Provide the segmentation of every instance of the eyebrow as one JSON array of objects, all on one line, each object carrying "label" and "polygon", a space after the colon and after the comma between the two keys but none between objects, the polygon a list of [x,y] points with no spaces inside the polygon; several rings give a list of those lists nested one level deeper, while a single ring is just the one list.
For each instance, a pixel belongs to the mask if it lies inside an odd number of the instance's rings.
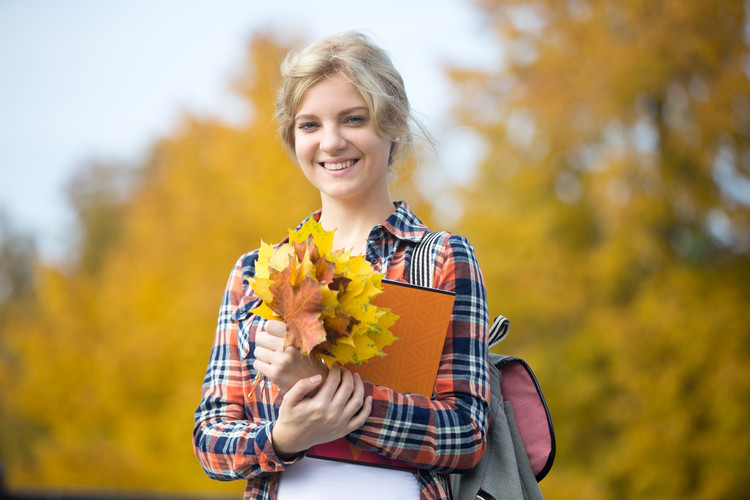
[{"label": "eyebrow", "polygon": [[[346,115],[355,112],[360,112],[364,111],[365,113],[369,114],[369,109],[365,106],[352,106],[354,107],[347,108],[341,111],[338,116]],[[313,114],[300,114],[295,116],[295,122],[308,120],[317,118],[317,115]]]}]

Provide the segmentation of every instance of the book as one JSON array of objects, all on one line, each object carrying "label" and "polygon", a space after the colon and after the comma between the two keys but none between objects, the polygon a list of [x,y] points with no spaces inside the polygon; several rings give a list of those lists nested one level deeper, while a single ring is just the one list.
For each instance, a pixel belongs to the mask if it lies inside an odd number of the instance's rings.
[{"label": "book", "polygon": [[[376,385],[390,388],[398,392],[432,396],[434,386],[455,299],[453,292],[418,286],[391,280],[383,280],[383,293],[373,299],[373,303],[380,307],[388,308],[401,317],[390,329],[399,340],[383,349],[385,356],[374,358],[360,365],[346,365],[347,369],[360,374],[361,378]],[[385,457],[374,452],[364,451],[342,438],[331,442],[314,446],[306,452],[309,457],[360,463],[366,465],[405,469],[414,469],[410,465]]]}]

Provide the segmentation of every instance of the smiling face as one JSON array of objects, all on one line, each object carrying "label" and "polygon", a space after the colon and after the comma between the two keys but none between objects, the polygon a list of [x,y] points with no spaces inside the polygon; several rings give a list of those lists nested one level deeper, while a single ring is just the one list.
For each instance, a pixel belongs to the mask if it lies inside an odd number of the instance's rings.
[{"label": "smiling face", "polygon": [[321,192],[321,196],[346,201],[359,201],[363,203],[388,196],[388,160],[392,143],[378,134],[372,122],[367,104],[355,87],[341,76],[333,76],[320,81],[305,91],[295,114],[294,128],[295,151],[298,162],[307,179]]}]

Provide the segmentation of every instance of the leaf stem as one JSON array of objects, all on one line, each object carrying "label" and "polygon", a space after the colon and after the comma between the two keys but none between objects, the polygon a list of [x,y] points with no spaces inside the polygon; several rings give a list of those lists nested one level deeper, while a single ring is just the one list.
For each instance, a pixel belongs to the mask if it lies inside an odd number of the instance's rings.
[{"label": "leaf stem", "polygon": [[[258,385],[262,379],[265,380],[265,378],[259,371],[254,378],[253,381],[250,391],[248,394],[248,398],[252,400],[254,397],[255,390]],[[258,401],[262,402],[263,400],[263,395],[261,391]]]}]

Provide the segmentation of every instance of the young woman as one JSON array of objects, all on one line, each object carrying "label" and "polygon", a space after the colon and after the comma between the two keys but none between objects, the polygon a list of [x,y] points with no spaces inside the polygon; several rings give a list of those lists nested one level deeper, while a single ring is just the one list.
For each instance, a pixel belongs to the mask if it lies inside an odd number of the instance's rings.
[{"label": "young woman", "polygon": [[[455,292],[456,297],[432,398],[402,393],[364,381],[345,368],[314,363],[291,347],[283,350],[284,323],[264,320],[248,312],[260,302],[246,282],[254,273],[257,250],[242,256],[232,270],[220,311],[216,336],[203,387],[203,398],[197,410],[193,441],[196,454],[208,475],[220,480],[248,479],[244,499],[451,499],[447,474],[469,470],[481,457],[485,447],[489,394],[487,370],[487,309],[483,279],[470,244],[458,235],[441,236],[434,274],[435,287]],[[282,66],[283,83],[276,105],[282,140],[310,183],[321,192],[321,209],[311,215],[327,230],[334,230],[334,248],[346,248],[362,255],[389,279],[408,280],[408,268],[413,249],[427,229],[405,202],[392,202],[388,185],[390,166],[412,145],[415,130],[402,79],[385,52],[361,34],[351,33],[324,39],[301,51],[289,53]],[[309,447],[344,437],[357,446],[417,467],[402,470],[323,460],[304,456]],[[252,387],[256,371],[271,380],[273,390]]]}]

